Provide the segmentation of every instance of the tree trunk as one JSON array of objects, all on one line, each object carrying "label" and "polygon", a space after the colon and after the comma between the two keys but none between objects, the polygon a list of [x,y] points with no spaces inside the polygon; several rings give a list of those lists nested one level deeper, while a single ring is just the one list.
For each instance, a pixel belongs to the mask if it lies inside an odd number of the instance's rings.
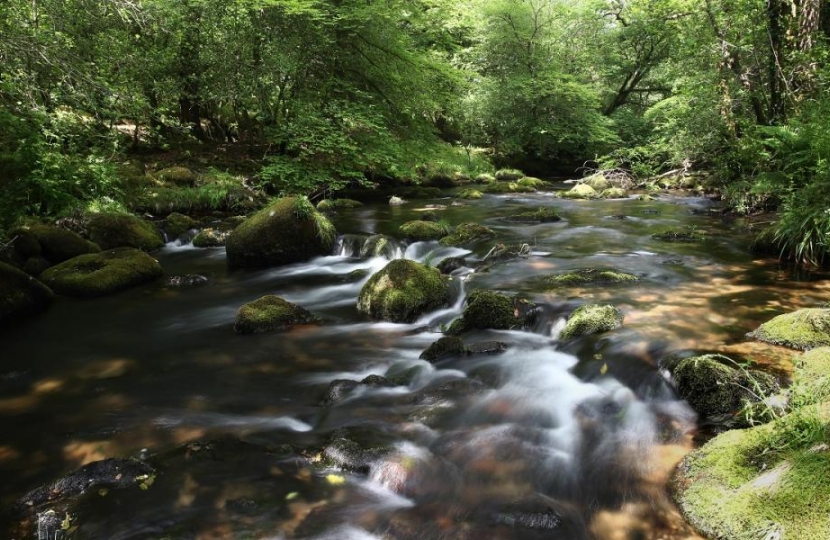
[{"label": "tree trunk", "polygon": [[768,29],[770,44],[768,63],[769,107],[767,116],[770,124],[781,124],[785,118],[784,96],[785,92],[785,84],[782,66],[783,62],[784,42],[786,35],[785,19],[787,8],[785,0],[767,0]]}]

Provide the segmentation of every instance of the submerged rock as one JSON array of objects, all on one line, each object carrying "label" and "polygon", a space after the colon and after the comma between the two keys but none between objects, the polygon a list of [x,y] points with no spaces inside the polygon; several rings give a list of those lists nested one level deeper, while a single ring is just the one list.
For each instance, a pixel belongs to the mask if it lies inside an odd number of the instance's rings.
[{"label": "submerged rock", "polygon": [[437,240],[447,235],[448,232],[444,226],[438,223],[429,221],[416,220],[405,223],[400,226],[399,230],[407,239],[415,241],[422,241]]},{"label": "submerged rock", "polygon": [[251,334],[279,330],[285,330],[297,324],[315,324],[320,322],[319,318],[303,308],[274,295],[266,295],[253,302],[245,304],[237,311],[233,329],[240,334]]},{"label": "submerged rock", "polygon": [[522,223],[548,223],[561,221],[562,219],[557,213],[555,209],[550,207],[540,207],[535,210],[522,212],[508,216],[504,218],[506,221]]},{"label": "submerged rock", "polygon": [[450,257],[441,261],[436,267],[441,273],[446,275],[450,274],[456,270],[463,267],[467,266],[467,260],[463,257]]},{"label": "submerged rock", "polygon": [[358,310],[374,318],[394,322],[412,322],[425,312],[447,305],[449,298],[448,284],[436,269],[425,266],[410,260],[398,259],[391,262],[370,278],[360,291],[357,304]]},{"label": "submerged rock", "polygon": [[681,360],[670,370],[676,385],[679,396],[687,401],[702,418],[718,420],[723,419],[735,425],[746,425],[745,420],[735,417],[747,404],[759,402],[765,396],[777,390],[777,384],[771,376],[760,371],[740,369],[724,362],[732,360],[718,355],[704,355]]},{"label": "submerged rock", "polygon": [[22,317],[36,314],[46,309],[53,301],[54,295],[50,289],[35,278],[8,264],[0,262],[0,324]]},{"label": "submerged rock", "polygon": [[208,283],[209,279],[203,275],[193,274],[188,274],[184,275],[178,275],[169,277],[165,283],[168,287],[177,288],[186,288],[202,286]]},{"label": "submerged rock", "polygon": [[255,214],[233,230],[225,241],[228,262],[231,267],[259,268],[287,264],[304,261],[316,256],[330,254],[334,246],[336,231],[330,221],[316,210],[306,198],[287,197],[278,200]]},{"label": "submerged rock", "polygon": [[652,235],[652,238],[662,241],[667,242],[689,243],[702,242],[705,238],[705,234],[694,227],[684,227],[686,228],[674,229],[669,229]]},{"label": "submerged rock", "polygon": [[162,275],[162,268],[156,260],[142,251],[130,248],[120,248],[99,253],[82,255],[47,269],[42,275],[44,283],[57,293],[69,296],[82,297],[96,297],[110,294],[157,279]]},{"label": "submerged rock", "polygon": [[467,348],[466,352],[470,355],[491,355],[500,354],[506,351],[508,347],[507,343],[496,341],[484,341],[470,344]]},{"label": "submerged rock", "polygon": [[369,375],[360,381],[356,381],[347,379],[336,379],[330,383],[323,397],[322,402],[325,405],[333,405],[345,399],[357,389],[361,387],[376,388],[390,388],[396,386],[394,382],[380,375]]},{"label": "submerged rock", "polygon": [[349,209],[363,206],[363,203],[352,199],[322,199],[317,205],[317,210],[321,212],[326,212],[335,211],[341,209]]},{"label": "submerged rock", "polygon": [[490,239],[495,236],[495,232],[488,227],[475,223],[464,223],[455,228],[454,232],[448,236],[441,238],[440,243],[446,246],[466,246],[484,240]]},{"label": "submerged rock", "polygon": [[592,268],[584,268],[546,277],[546,281],[549,285],[558,286],[572,286],[592,284],[608,284],[629,283],[639,281],[637,276],[623,272],[608,269]]},{"label": "submerged rock", "polygon": [[427,349],[422,352],[419,358],[430,362],[434,362],[445,358],[457,356],[465,355],[467,351],[462,340],[456,337],[443,337],[430,345]]},{"label": "submerged rock", "polygon": [[88,227],[90,239],[101,247],[101,249],[107,250],[119,247],[127,247],[139,249],[143,251],[151,251],[163,247],[164,243],[163,239],[157,228],[152,224],[135,216],[122,214],[97,214],[90,219]]},{"label": "submerged rock", "polygon": [[483,197],[483,193],[481,191],[474,189],[464,189],[458,193],[457,197],[461,199],[465,199],[470,200],[480,199]]},{"label": "submerged rock", "polygon": [[606,305],[588,304],[577,309],[569,316],[566,324],[560,335],[560,339],[566,340],[571,338],[609,331],[621,327],[623,320],[623,315],[618,309],[611,305]]},{"label": "submerged rock", "polygon": [[781,345],[795,349],[803,350],[830,345],[830,308],[806,308],[791,313],[780,315],[763,324],[748,336],[760,341],[777,345]]}]

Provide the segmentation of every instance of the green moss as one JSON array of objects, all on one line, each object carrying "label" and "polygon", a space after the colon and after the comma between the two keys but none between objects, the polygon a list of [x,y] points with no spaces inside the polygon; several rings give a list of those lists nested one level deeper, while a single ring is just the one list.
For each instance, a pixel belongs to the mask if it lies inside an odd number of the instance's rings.
[{"label": "green moss", "polygon": [[603,174],[599,173],[590,176],[582,180],[583,185],[591,186],[597,193],[602,191],[610,188],[611,184]]},{"label": "green moss", "polygon": [[164,181],[179,185],[186,185],[190,186],[195,184],[197,177],[195,173],[186,167],[180,166],[173,166],[161,170],[156,173],[156,176],[160,179]]},{"label": "green moss", "polygon": [[245,304],[238,310],[234,324],[235,332],[242,334],[249,334],[288,329],[293,325],[319,323],[319,319],[307,310],[274,295],[266,295],[253,302]]},{"label": "green moss", "polygon": [[[830,453],[826,446],[816,446],[812,443],[794,446],[780,453],[768,454],[762,453],[792,429],[794,421],[787,416],[779,421],[750,429],[729,431],[716,437],[687,456],[678,468],[673,485],[677,501],[686,519],[707,537],[740,540],[771,538],[810,540],[824,540],[830,537],[830,475]],[[825,408],[813,412],[813,417],[826,428],[829,411]]]},{"label": "green moss", "polygon": [[691,243],[705,241],[705,234],[694,227],[684,227],[686,228],[674,229],[669,229],[652,235],[652,238],[667,242],[678,242]]},{"label": "green moss", "polygon": [[521,179],[525,176],[523,172],[517,169],[499,169],[495,174],[496,180],[503,181],[513,181]]},{"label": "green moss", "polygon": [[54,296],[51,290],[42,283],[11,265],[0,262],[0,323],[15,320],[20,317],[32,315],[44,310],[52,303]]},{"label": "green moss", "polygon": [[437,240],[447,235],[448,233],[447,229],[439,223],[419,220],[415,220],[403,224],[398,230],[408,239],[416,241],[422,241]]},{"label": "green moss", "polygon": [[611,187],[606,189],[602,190],[599,196],[605,199],[620,199],[627,198],[628,194],[626,190],[616,187]]},{"label": "green moss", "polygon": [[554,208],[548,207],[540,207],[535,210],[522,212],[508,216],[504,219],[507,221],[523,223],[542,223],[557,222],[562,220]]},{"label": "green moss", "polygon": [[64,262],[45,271],[42,276],[44,283],[60,294],[81,297],[95,297],[109,294],[156,279],[162,275],[162,269],[158,262],[150,256],[140,250],[128,248],[122,248],[95,254],[82,255]]},{"label": "green moss", "polygon": [[536,190],[545,189],[550,187],[549,183],[541,179],[533,177],[523,177],[516,182],[517,185],[524,188],[530,188]]},{"label": "green moss", "polygon": [[300,216],[296,215],[297,199],[289,197],[277,200],[245,221],[233,230],[226,240],[228,262],[231,267],[265,267],[304,261],[318,255],[329,254],[334,246],[334,226],[312,206],[306,215]]},{"label": "green moss", "polygon": [[799,406],[830,402],[830,347],[820,347],[807,352],[795,361],[793,380],[793,384],[789,391],[791,404],[795,406]]},{"label": "green moss", "polygon": [[475,223],[463,223],[456,228],[452,234],[441,239],[440,244],[448,246],[466,246],[484,240],[490,239],[495,236],[495,232],[488,227]]},{"label": "green moss", "polygon": [[652,195],[648,194],[642,194],[637,197],[637,200],[650,202],[656,200],[656,197]]},{"label": "green moss", "polygon": [[497,292],[484,290],[475,290],[469,294],[463,316],[468,324],[474,328],[508,329],[514,327],[519,322],[514,313],[514,307],[512,299],[506,295]]},{"label": "green moss", "polygon": [[419,358],[430,362],[434,362],[441,359],[454,356],[460,356],[466,354],[466,349],[462,340],[456,337],[443,337],[430,345],[427,349],[422,352]]},{"label": "green moss", "polygon": [[416,186],[407,188],[401,190],[401,194],[404,198],[411,199],[433,199],[442,197],[443,193],[441,189],[436,187],[426,187]]},{"label": "green moss", "polygon": [[90,219],[88,228],[90,239],[101,247],[101,249],[107,250],[118,247],[130,247],[140,249],[144,251],[151,251],[162,247],[164,243],[161,235],[154,225],[135,216],[122,214],[97,214]]},{"label": "green moss", "polygon": [[372,257],[385,256],[391,259],[396,247],[396,243],[394,239],[388,236],[380,234],[369,236],[360,248],[360,257]]},{"label": "green moss", "polygon": [[594,199],[599,197],[597,191],[589,185],[585,184],[578,184],[569,190],[561,193],[562,198],[575,199]]},{"label": "green moss", "polygon": [[830,308],[806,308],[792,313],[780,315],[763,324],[749,335],[760,341],[785,346],[796,349],[803,350],[824,346],[830,346]]},{"label": "green moss", "polygon": [[473,189],[464,189],[457,194],[458,198],[463,199],[471,200],[480,199],[483,197],[483,193],[481,191]]},{"label": "green moss", "polygon": [[487,193],[497,194],[516,193],[530,193],[535,192],[534,188],[527,186],[522,186],[515,182],[499,182],[489,185],[483,190]]},{"label": "green moss", "polygon": [[[698,414],[706,418],[722,416],[735,416],[748,404],[757,402],[777,389],[777,385],[772,377],[764,373],[752,370],[738,369],[738,364],[728,358],[718,355],[705,355],[681,360],[671,371],[676,384],[679,396],[686,400]],[[737,417],[733,420],[739,424],[743,424],[743,418]]]},{"label": "green moss", "polygon": [[637,276],[623,272],[614,270],[594,268],[585,268],[561,274],[554,275],[546,277],[546,281],[549,285],[556,286],[571,286],[601,284],[615,284],[636,282],[640,280]]},{"label": "green moss", "polygon": [[197,226],[197,222],[193,219],[187,216],[177,212],[173,212],[167,216],[164,222],[164,227],[169,239],[174,239],[179,237],[180,235]]},{"label": "green moss", "polygon": [[10,231],[9,236],[13,238],[17,237],[14,243],[15,251],[26,258],[41,256],[53,265],[83,254],[100,252],[101,248],[96,244],[85,239],[76,233],[62,228],[44,224],[29,224]]},{"label": "green moss", "polygon": [[391,262],[369,279],[360,292],[357,305],[358,310],[374,318],[396,322],[412,322],[425,312],[445,306],[449,299],[447,283],[436,269],[425,266],[410,260],[398,259]]},{"label": "green moss", "polygon": [[192,246],[199,248],[208,248],[224,246],[230,231],[224,231],[214,228],[207,228],[200,231],[192,240]]},{"label": "green moss", "polygon": [[588,304],[578,308],[569,316],[566,324],[560,335],[560,339],[564,340],[587,335],[609,331],[620,327],[623,321],[623,315],[618,309],[611,305],[602,305]]},{"label": "green moss", "polygon": [[497,181],[495,177],[490,174],[485,173],[477,175],[474,179],[474,182],[478,184],[491,184]]},{"label": "green moss", "polygon": [[335,211],[339,209],[349,209],[363,206],[363,203],[352,199],[322,199],[317,205],[317,210],[321,212],[326,212]]}]

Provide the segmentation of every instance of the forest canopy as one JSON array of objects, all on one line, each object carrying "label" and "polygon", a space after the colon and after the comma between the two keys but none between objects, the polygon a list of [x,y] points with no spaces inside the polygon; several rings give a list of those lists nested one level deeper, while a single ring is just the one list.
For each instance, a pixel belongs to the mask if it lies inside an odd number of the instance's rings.
[{"label": "forest canopy", "polygon": [[623,168],[643,179],[673,170],[706,172],[736,212],[780,211],[767,239],[787,255],[812,264],[827,262],[830,135],[826,129],[830,6],[818,0],[402,0],[375,2],[342,0],[6,0],[0,15],[0,215],[3,228],[26,216],[56,217],[100,207],[133,208],[129,163],[137,156],[172,152],[187,156],[215,156],[217,147],[235,158],[209,162],[221,173],[244,173],[245,182],[267,193],[318,195],[352,186],[421,181],[431,171],[483,172],[494,166],[515,166],[541,176],[574,175],[578,167]]}]

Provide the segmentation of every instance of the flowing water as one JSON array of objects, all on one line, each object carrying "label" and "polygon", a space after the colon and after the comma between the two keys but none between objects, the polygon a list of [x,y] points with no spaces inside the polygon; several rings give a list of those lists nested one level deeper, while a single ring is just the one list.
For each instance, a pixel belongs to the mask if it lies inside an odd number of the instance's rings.
[{"label": "flowing water", "polygon": [[[115,456],[148,456],[160,472],[151,489],[92,494],[74,509],[74,539],[212,538],[417,539],[696,539],[667,497],[667,482],[674,464],[693,447],[697,424],[693,410],[678,400],[660,365],[668,356],[689,351],[716,351],[761,360],[770,370],[785,372],[789,354],[745,342],[744,334],[775,314],[826,300],[828,282],[788,273],[773,261],[749,253],[749,237],[740,222],[718,216],[705,198],[662,196],[658,200],[568,201],[535,195],[493,196],[454,207],[451,199],[428,201],[449,207],[436,211],[451,224],[472,221],[491,226],[506,245],[528,244],[531,254],[473,272],[494,242],[463,250],[426,242],[391,247],[383,257],[360,257],[362,241],[375,232],[395,235],[398,226],[426,210],[420,202],[396,208],[378,204],[338,213],[333,221],[344,234],[335,254],[299,264],[259,271],[227,271],[223,248],[201,250],[172,243],[157,255],[167,275],[202,274],[211,280],[202,287],[176,288],[160,282],[101,299],[83,301],[60,299],[47,313],[0,333],[0,500],[5,506],[31,489],[94,460]],[[452,305],[411,324],[374,323],[358,313],[354,304],[362,284],[392,258],[404,257],[435,265],[446,257],[464,255],[470,265],[452,274]],[[465,293],[478,287],[523,295],[541,306],[542,316],[529,331],[483,331],[463,336],[466,344],[496,339],[509,345],[504,354],[467,356],[430,364],[417,357],[461,311]],[[231,326],[238,306],[266,294],[276,294],[318,313],[326,324],[251,336],[235,335]],[[612,303],[626,314],[622,329],[561,343],[557,338],[568,312],[586,302]],[[582,267],[612,267],[639,275],[642,281],[631,285],[546,290],[542,276]],[[360,385],[339,401],[323,403],[330,382],[340,379],[358,380],[378,374],[400,382],[396,387]],[[541,206],[555,207],[565,220],[546,224],[516,224],[502,219],[513,212]],[[662,243],[650,235],[671,226],[692,226],[707,235],[702,244]],[[325,460],[346,448],[338,441],[363,447],[361,466],[342,471]]]}]

